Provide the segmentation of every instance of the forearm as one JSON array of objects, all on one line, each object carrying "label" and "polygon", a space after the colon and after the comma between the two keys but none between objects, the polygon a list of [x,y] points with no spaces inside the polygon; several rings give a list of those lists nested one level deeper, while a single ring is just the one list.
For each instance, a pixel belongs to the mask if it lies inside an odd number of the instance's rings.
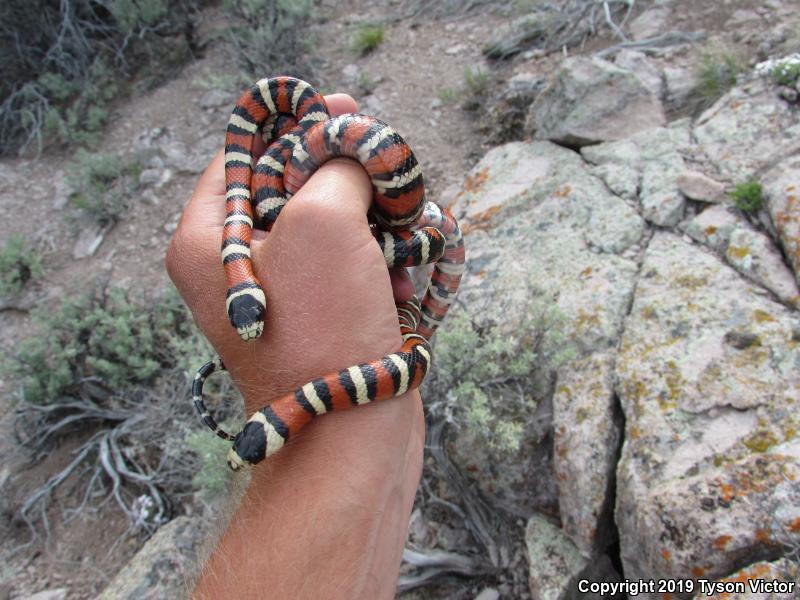
[{"label": "forearm", "polygon": [[421,471],[424,440],[424,425],[418,392],[412,392],[401,397],[325,416],[309,424],[300,436],[275,456],[252,470],[252,480],[229,525],[207,563],[195,589],[194,598],[263,598],[266,592],[273,598],[393,598],[410,513]]}]

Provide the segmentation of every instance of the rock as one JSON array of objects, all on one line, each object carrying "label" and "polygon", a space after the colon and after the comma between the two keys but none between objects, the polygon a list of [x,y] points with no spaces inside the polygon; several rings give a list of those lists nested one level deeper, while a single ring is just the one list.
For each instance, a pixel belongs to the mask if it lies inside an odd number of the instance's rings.
[{"label": "rock", "polygon": [[172,179],[172,171],[168,169],[144,169],[139,176],[139,185],[151,185],[157,187],[161,187],[171,179]]},{"label": "rock", "polygon": [[187,595],[187,582],[192,580],[197,569],[198,553],[205,534],[204,528],[200,526],[200,521],[180,516],[160,528],[125,567],[119,572],[96,600],[138,600],[142,598],[181,598]]},{"label": "rock", "polygon": [[63,170],[57,170],[52,177],[53,184],[52,199],[52,206],[54,210],[62,210],[68,205],[70,197],[73,192],[72,186],[68,182]]},{"label": "rock", "polygon": [[31,595],[17,598],[19,600],[66,600],[68,592],[68,588],[59,588],[57,589],[42,591]]},{"label": "rock", "polygon": [[790,103],[796,102],[798,98],[798,92],[795,88],[787,86],[779,86],[778,91],[778,96]]},{"label": "rock", "polygon": [[729,30],[740,28],[741,26],[751,22],[761,20],[761,17],[754,11],[743,9],[737,9],[725,23],[724,27]]},{"label": "rock", "polygon": [[556,390],[553,400],[554,464],[559,493],[559,510],[563,530],[584,557],[598,556],[616,541],[612,519],[615,469],[622,437],[622,418],[613,388],[614,354],[599,352],[588,357],[574,360],[559,369]]},{"label": "rock", "polygon": [[690,237],[720,253],[726,253],[731,232],[745,222],[725,205],[716,205],[708,208],[700,213],[682,228]]},{"label": "rock", "polygon": [[660,226],[672,227],[681,220],[686,203],[677,186],[677,176],[686,169],[681,153],[690,146],[688,123],[680,121],[667,128],[657,128],[641,132],[627,139],[582,148],[581,152],[586,160],[598,166],[593,172],[602,178],[610,188],[624,197],[635,198],[637,193],[641,200],[642,212],[646,219]]},{"label": "rock", "polygon": [[800,282],[800,155],[782,160],[763,176],[764,192],[770,217],[776,229],[779,241],[798,282]]},{"label": "rock", "polygon": [[641,131],[663,125],[665,121],[663,109],[657,97],[631,72],[599,58],[574,57],[565,60],[560,68],[554,72],[548,85],[537,97],[528,113],[525,129],[539,139],[548,139],[567,146],[578,147],[603,141],[623,139]]},{"label": "rock", "polygon": [[694,133],[700,148],[725,179],[738,183],[749,180],[761,169],[770,167],[796,149],[800,135],[800,114],[784,101],[777,97],[772,82],[766,77],[756,79],[733,89],[699,117]]},{"label": "rock", "polygon": [[696,171],[685,171],[679,174],[676,181],[679,191],[689,198],[695,200],[712,203],[717,203],[722,202],[725,198],[725,188],[724,184],[720,183],[701,173]]},{"label": "rock", "polygon": [[670,12],[668,8],[652,8],[647,10],[634,19],[629,25],[629,29],[634,40],[640,40],[655,37],[665,32],[667,29]]},{"label": "rock", "polygon": [[414,543],[423,547],[427,542],[430,533],[430,529],[420,509],[416,508],[412,513],[409,522],[409,539]]},{"label": "rock", "polygon": [[531,594],[535,600],[559,600],[568,598],[577,587],[579,576],[587,568],[588,560],[582,556],[560,529],[538,515],[534,515],[528,520],[525,537],[529,560],[529,571]]},{"label": "rock", "polygon": [[73,259],[78,260],[90,257],[95,253],[104,240],[105,236],[113,226],[113,223],[105,224],[100,224],[91,222],[84,225],[79,233],[72,250]]},{"label": "rock", "polygon": [[[759,562],[748,566],[717,581],[727,585],[738,586],[745,585],[744,590],[740,592],[702,593],[695,595],[696,600],[789,600],[797,597],[798,580],[800,576],[800,569],[797,563],[785,558],[772,562]],[[773,593],[751,591],[750,585],[758,585],[763,581],[770,582],[777,581],[783,590],[788,590],[785,594],[776,589]]]},{"label": "rock", "polygon": [[500,600],[500,594],[498,590],[494,588],[484,588],[475,598],[474,600]]},{"label": "rock", "polygon": [[355,84],[358,82],[360,74],[360,69],[358,65],[351,63],[344,66],[341,71],[342,77],[344,82],[350,84]]},{"label": "rock", "polygon": [[648,90],[649,90],[657,97],[661,98],[663,95],[663,85],[662,74],[658,67],[643,53],[638,51],[627,49],[623,49],[617,53],[614,62],[617,66],[632,72],[638,77]]},{"label": "rock", "polygon": [[[535,600],[566,600],[574,598],[595,598],[599,595],[580,593],[579,584],[586,586],[591,582],[599,582],[612,583],[620,581],[619,574],[615,572],[607,556],[588,559],[582,556],[560,529],[539,515],[534,514],[528,521],[525,534],[525,538],[529,562],[529,576],[531,596]],[[602,598],[624,598],[624,595],[609,595]]]},{"label": "rock", "polygon": [[698,82],[694,70],[690,68],[686,68],[670,66],[666,66],[663,71],[664,87],[664,101],[668,108],[673,111],[684,109],[695,96]]},{"label": "rock", "polygon": [[793,274],[788,268],[778,250],[767,236],[743,225],[732,232],[726,252],[726,258],[735,269],[771,291],[779,298],[785,302],[800,306],[800,292]]},{"label": "rock", "polygon": [[212,89],[202,95],[199,100],[200,107],[210,109],[226,106],[234,106],[236,99],[229,94],[229,93],[219,89]]},{"label": "rock", "polygon": [[621,197],[630,200],[638,200],[639,187],[640,183],[640,173],[635,169],[625,164],[605,163],[607,164],[597,165],[590,168],[590,172],[604,181],[612,192]]},{"label": "rock", "polygon": [[774,555],[777,538],[800,544],[800,533],[791,533],[800,518],[800,438],[794,434],[799,423],[796,407],[800,398],[800,352],[797,313],[765,297],[716,257],[667,232],[656,232],[646,250],[631,310],[626,321],[616,366],[617,390],[625,415],[626,435],[617,472],[616,517],[626,578],[656,578],[719,577],[736,570],[745,556],[755,560]]},{"label": "rock", "polygon": [[672,154],[649,162],[644,165],[640,195],[643,216],[649,221],[657,225],[665,227],[673,227],[682,219],[685,206],[685,198],[678,190],[676,181],[678,176],[684,168],[683,159],[677,154]]},{"label": "rock", "polygon": [[543,11],[535,11],[513,20],[509,25],[498,28],[481,51],[490,59],[505,59],[521,52],[547,34],[557,14]]},{"label": "rock", "polygon": [[[590,173],[577,153],[547,142],[522,143],[514,142],[492,149],[470,173],[455,207],[466,235],[470,253],[469,266],[460,293],[464,309],[477,319],[488,319],[510,329],[542,303],[564,315],[557,333],[571,342],[582,357],[605,352],[616,343],[617,333],[630,301],[636,269],[636,262],[619,256],[640,241],[645,224],[633,208],[612,193]],[[546,435],[552,418],[549,403],[542,400],[525,417],[528,439],[513,460],[487,460],[485,447],[461,434],[455,440],[451,456],[474,478],[476,484],[521,510],[555,512],[560,502],[552,469],[552,440]],[[546,281],[546,290],[560,290],[554,301],[540,289]]]},{"label": "rock", "polygon": [[546,84],[547,78],[541,75],[523,72],[515,75],[508,81],[497,99],[490,102],[480,127],[491,143],[499,144],[520,139],[524,136],[524,124],[529,107]]}]

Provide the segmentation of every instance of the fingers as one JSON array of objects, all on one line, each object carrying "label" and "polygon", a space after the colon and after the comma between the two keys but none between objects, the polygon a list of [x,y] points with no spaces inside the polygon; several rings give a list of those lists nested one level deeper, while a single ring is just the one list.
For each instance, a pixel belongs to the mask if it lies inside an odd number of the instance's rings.
[{"label": "fingers", "polygon": [[357,112],[358,108],[357,102],[349,95],[341,93],[336,93],[325,96],[326,102],[328,106],[331,116],[337,116],[349,113]]},{"label": "fingers", "polygon": [[410,300],[415,295],[415,289],[413,283],[409,274],[405,267],[398,267],[389,270],[390,280],[392,287],[395,304]]}]

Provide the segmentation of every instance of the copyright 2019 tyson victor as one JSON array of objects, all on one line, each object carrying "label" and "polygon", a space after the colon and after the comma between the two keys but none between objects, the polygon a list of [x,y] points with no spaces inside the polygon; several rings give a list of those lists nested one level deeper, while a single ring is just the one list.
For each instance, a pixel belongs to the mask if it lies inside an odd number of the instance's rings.
[{"label": "copyright 2019 tyson victor", "polygon": [[783,594],[794,593],[796,586],[796,582],[785,581],[774,579],[749,579],[745,581],[718,581],[702,579],[647,579],[631,580],[627,579],[621,582],[601,582],[582,579],[578,581],[578,591],[583,593],[589,592],[603,596],[615,596],[619,594],[625,594],[630,598],[644,593],[657,594],[675,594],[700,593],[710,595],[722,593],[778,593]]}]

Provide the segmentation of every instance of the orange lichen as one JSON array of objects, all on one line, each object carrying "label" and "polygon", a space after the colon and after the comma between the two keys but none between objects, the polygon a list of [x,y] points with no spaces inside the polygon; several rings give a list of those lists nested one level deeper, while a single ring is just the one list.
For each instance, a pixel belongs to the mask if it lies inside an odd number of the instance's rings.
[{"label": "orange lichen", "polygon": [[756,529],[755,536],[756,540],[763,543],[770,543],[771,541],[769,531],[762,528]]},{"label": "orange lichen", "polygon": [[579,275],[584,278],[590,276],[593,272],[593,268],[592,266],[588,266],[588,267],[581,271]]},{"label": "orange lichen", "polygon": [[489,171],[488,167],[477,172],[476,174],[467,176],[463,186],[463,189],[468,192],[474,192],[479,191],[482,186],[489,180]]},{"label": "orange lichen", "polygon": [[697,578],[701,577],[705,574],[706,570],[704,568],[700,567],[695,567],[691,569],[691,571],[692,575]]},{"label": "orange lichen", "polygon": [[713,545],[716,550],[724,551],[731,540],[733,539],[731,535],[721,535],[713,541]]},{"label": "orange lichen", "polygon": [[722,496],[723,502],[730,502],[736,495],[735,491],[733,486],[729,484],[721,484],[720,489]]},{"label": "orange lichen", "polygon": [[572,192],[572,188],[569,184],[565,184],[555,189],[553,193],[554,196],[562,198],[568,196]]},{"label": "orange lichen", "polygon": [[707,226],[704,231],[706,235],[710,236],[716,233],[718,229],[717,227],[713,226]]},{"label": "orange lichen", "polygon": [[633,426],[629,429],[628,436],[629,438],[635,440],[640,438],[641,436],[641,431],[639,427]]},{"label": "orange lichen", "polygon": [[669,563],[671,558],[671,553],[666,549],[662,549],[661,551],[661,555],[665,562]]},{"label": "orange lichen", "polygon": [[736,259],[741,260],[748,256],[750,253],[750,249],[746,247],[729,246],[727,251],[728,255]]},{"label": "orange lichen", "polygon": [[756,321],[760,323],[769,322],[774,322],[775,318],[767,312],[760,309],[753,310],[753,315]]},{"label": "orange lichen", "polygon": [[462,234],[466,234],[474,230],[484,229],[488,229],[492,217],[501,211],[501,206],[497,205],[478,213],[473,216],[468,218],[468,222],[461,226]]},{"label": "orange lichen", "polygon": [[795,519],[789,524],[789,530],[793,533],[800,533],[800,517],[799,517]]}]

